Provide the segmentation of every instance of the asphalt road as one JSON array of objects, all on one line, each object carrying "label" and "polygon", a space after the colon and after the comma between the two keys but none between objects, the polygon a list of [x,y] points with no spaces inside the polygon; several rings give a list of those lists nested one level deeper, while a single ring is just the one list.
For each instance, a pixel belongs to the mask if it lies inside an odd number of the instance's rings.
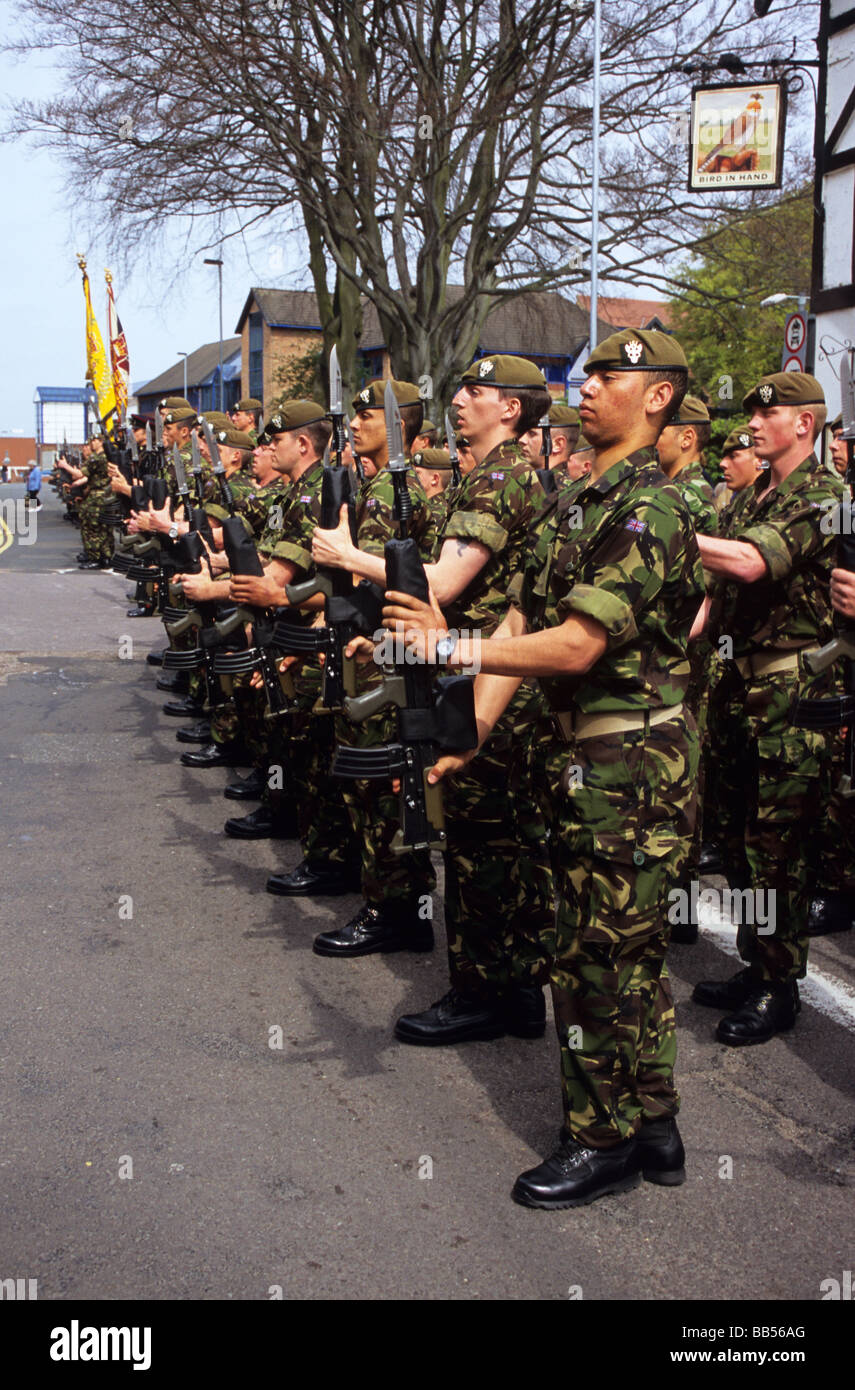
[{"label": "asphalt road", "polygon": [[[7,486],[0,497],[14,540],[0,555],[0,806],[2,855],[0,1017],[0,1277],[37,1278],[40,1299],[267,1299],[278,1285],[285,1298],[564,1299],[575,1285],[586,1299],[820,1299],[820,1282],[853,1268],[855,944],[852,933],[817,942],[811,956],[824,974],[795,1031],[759,1048],[729,1051],[713,1041],[715,1015],[689,1002],[694,980],[731,972],[720,931],[672,952],[680,1031],[681,1126],[689,1156],[689,1181],[675,1191],[649,1186],[577,1211],[545,1213],[521,1209],[508,1198],[515,1175],[548,1152],[560,1121],[556,1040],[509,1040],[432,1050],[401,1047],[390,1034],[396,1014],[424,1006],[445,992],[444,952],[334,962],[312,955],[312,936],[356,908],[357,899],[287,901],[264,893],[267,872],[297,863],[297,843],[239,843],[222,835],[222,821],[241,807],[222,798],[225,772],[186,770],[144,654],[164,641],[159,621],[125,619],[125,578],[70,569],[80,541],[45,487],[35,544],[21,544],[8,503],[24,490]],[[133,659],[119,659],[121,637],[133,638]]]}]

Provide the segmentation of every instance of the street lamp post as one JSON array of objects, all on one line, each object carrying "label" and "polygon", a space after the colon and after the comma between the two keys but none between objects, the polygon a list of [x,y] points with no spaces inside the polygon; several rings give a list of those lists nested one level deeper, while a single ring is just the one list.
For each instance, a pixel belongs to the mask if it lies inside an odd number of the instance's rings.
[{"label": "street lamp post", "polygon": [[813,372],[814,364],[814,323],[808,317],[808,296],[801,294],[774,293],[763,299],[760,303],[760,307],[769,307],[781,304],[789,300],[793,300],[797,302],[799,312],[804,315],[807,332],[805,347],[805,367],[808,372]]},{"label": "street lamp post", "polygon": [[184,359],[183,364],[183,394],[185,399],[189,399],[187,393],[188,389],[187,370],[187,361],[188,353],[179,350],[179,355]]},{"label": "street lamp post", "polygon": [[220,412],[224,411],[223,350],[223,320],[222,297],[222,276],[223,260],[216,258],[204,258],[204,263],[216,265],[218,269],[219,309],[219,406]]}]

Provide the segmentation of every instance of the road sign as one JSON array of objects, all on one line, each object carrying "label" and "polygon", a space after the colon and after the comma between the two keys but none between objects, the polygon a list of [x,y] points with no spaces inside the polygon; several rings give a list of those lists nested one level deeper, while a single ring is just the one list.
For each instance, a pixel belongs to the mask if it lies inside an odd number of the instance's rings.
[{"label": "road sign", "polygon": [[805,371],[807,340],[807,319],[805,314],[800,311],[788,315],[784,330],[784,346],[782,354],[782,371]]}]

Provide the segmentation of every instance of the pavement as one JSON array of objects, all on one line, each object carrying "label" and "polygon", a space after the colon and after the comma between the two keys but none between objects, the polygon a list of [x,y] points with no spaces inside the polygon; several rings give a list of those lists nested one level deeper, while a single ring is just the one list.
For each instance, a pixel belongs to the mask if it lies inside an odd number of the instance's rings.
[{"label": "pavement", "polygon": [[[266,875],[299,861],[296,842],[237,842],[222,835],[222,823],[241,806],[222,798],[226,772],[186,770],[145,654],[165,644],[160,621],[125,619],[127,579],[74,567],[79,538],[46,486],[31,545],[15,506],[22,486],[0,488],[11,543],[0,533],[0,844],[2,851],[0,1018],[0,1278],[37,1278],[39,1299],[353,1299],[820,1300],[820,1283],[852,1269],[855,1201],[855,933],[820,939],[811,948],[813,978],[797,1028],[762,1047],[728,1050],[714,1042],[715,1014],[690,1003],[695,980],[731,974],[734,930],[712,920],[696,946],[671,948],[680,1042],[681,1126],[688,1154],[688,1181],[678,1190],[650,1186],[573,1211],[546,1213],[519,1208],[508,1197],[515,1176],[550,1151],[560,1122],[557,1047],[552,1029],[542,1041],[501,1040],[446,1049],[408,1048],[391,1037],[395,1016],[435,1001],[446,989],[444,952],[335,961],[311,953],[315,933],[352,915],[357,898],[287,901],[264,893]],[[443,941],[440,894],[433,923]]]}]

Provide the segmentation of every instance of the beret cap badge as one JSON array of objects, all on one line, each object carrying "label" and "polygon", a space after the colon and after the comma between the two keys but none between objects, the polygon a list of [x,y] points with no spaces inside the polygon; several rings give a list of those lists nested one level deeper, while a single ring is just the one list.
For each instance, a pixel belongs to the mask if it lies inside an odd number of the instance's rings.
[{"label": "beret cap badge", "polygon": [[634,364],[638,363],[643,352],[643,344],[638,340],[630,340],[623,344],[623,348],[628,360]]},{"label": "beret cap badge", "polygon": [[494,369],[494,365],[491,359],[485,359],[479,366],[479,374],[482,378],[492,373]]},{"label": "beret cap badge", "polygon": [[761,400],[765,404],[769,404],[771,401],[774,393],[773,388],[770,384],[764,383],[758,387],[758,394]]}]

